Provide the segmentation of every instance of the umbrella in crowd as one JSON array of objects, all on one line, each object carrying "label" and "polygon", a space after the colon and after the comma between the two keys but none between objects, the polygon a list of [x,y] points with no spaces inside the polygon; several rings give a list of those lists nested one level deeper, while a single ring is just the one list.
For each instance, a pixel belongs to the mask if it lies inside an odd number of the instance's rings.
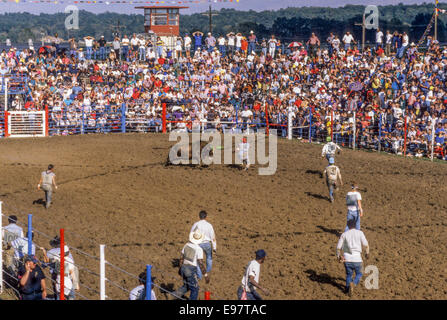
[{"label": "umbrella in crowd", "polygon": [[40,46],[38,53],[39,51],[39,55],[40,54],[44,53],[45,54],[53,52],[57,49],[56,48],[52,46],[46,45],[41,47]]},{"label": "umbrella in crowd", "polygon": [[363,88],[363,86],[361,82],[354,82],[350,84],[349,85],[349,89],[353,91],[361,91]]},{"label": "umbrella in crowd", "polygon": [[302,43],[298,42],[293,42],[289,44],[288,47],[291,48],[301,47],[302,45]]}]

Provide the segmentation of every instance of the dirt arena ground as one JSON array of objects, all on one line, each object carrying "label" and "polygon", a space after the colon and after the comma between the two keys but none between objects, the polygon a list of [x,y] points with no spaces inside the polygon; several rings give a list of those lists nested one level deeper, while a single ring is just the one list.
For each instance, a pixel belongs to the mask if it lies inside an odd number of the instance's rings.
[{"label": "dirt arena ground", "polygon": [[[201,168],[163,166],[172,144],[166,135],[138,134],[114,134],[31,139],[1,139],[0,144],[0,198],[4,203],[4,214],[17,214],[21,223],[26,224],[26,213],[33,213],[33,227],[49,236],[57,235],[60,228],[64,228],[68,244],[94,256],[99,256],[99,244],[106,244],[106,261],[134,274],[144,271],[146,263],[152,265],[157,284],[164,288],[177,289],[182,283],[176,265],[192,224],[198,220],[198,211],[206,209],[217,234],[217,254],[214,258],[210,284],[200,283],[202,299],[204,290],[211,291],[211,299],[234,299],[246,265],[253,257],[255,249],[264,248],[268,255],[261,269],[261,284],[272,292],[269,299],[349,299],[342,291],[344,284],[344,266],[335,259],[335,249],[340,232],[344,229],[346,216],[344,197],[351,181],[357,181],[362,191],[364,212],[361,226],[371,246],[371,257],[364,265],[376,265],[379,271],[379,290],[367,290],[362,284],[353,299],[447,299],[447,165],[381,154],[344,150],[336,159],[341,171],[345,184],[338,193],[334,204],[329,204],[327,188],[320,176],[326,164],[320,157],[322,146],[278,139],[278,169],[274,176],[260,176],[255,168],[245,172],[223,165]],[[54,205],[47,211],[36,201],[44,196],[36,188],[40,174],[50,162],[54,164],[59,188],[54,195]],[[113,299],[127,299],[129,294],[118,289],[117,284],[129,290],[138,284],[136,280],[107,265],[107,278],[115,283],[107,283],[107,295]],[[99,261],[73,250],[75,262],[81,265],[81,282],[90,289],[99,290],[99,278],[91,273],[99,273]],[[100,294],[83,287],[80,292],[86,297],[98,299]],[[44,234],[36,234],[36,242],[41,246],[50,247]],[[158,299],[172,299],[156,289]]]}]

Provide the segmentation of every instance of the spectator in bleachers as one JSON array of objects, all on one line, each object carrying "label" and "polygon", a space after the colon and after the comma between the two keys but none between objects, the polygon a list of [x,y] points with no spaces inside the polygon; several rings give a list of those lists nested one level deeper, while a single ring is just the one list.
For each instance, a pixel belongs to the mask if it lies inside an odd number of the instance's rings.
[{"label": "spectator in bleachers", "polygon": [[[226,129],[235,129],[246,106],[253,115],[253,125],[258,129],[266,124],[265,104],[269,106],[269,124],[287,124],[287,107],[292,106],[295,124],[303,121],[296,115],[305,114],[309,121],[308,114],[312,110],[312,129],[297,130],[303,138],[310,130],[313,140],[323,141],[331,129],[329,105],[333,105],[335,124],[334,142],[343,146],[353,146],[353,106],[357,111],[357,135],[356,144],[360,147],[378,149],[381,134],[380,145],[390,143],[393,135],[399,146],[396,152],[401,152],[403,134],[402,125],[406,117],[415,130],[425,131],[433,119],[437,123],[445,120],[447,102],[445,82],[447,49],[433,41],[425,52],[410,44],[401,58],[369,50],[362,53],[355,49],[336,46],[337,34],[332,41],[333,50],[317,50],[313,60],[304,48],[289,52],[280,52],[278,39],[274,37],[260,46],[262,51],[242,53],[243,34],[229,33],[224,55],[219,41],[219,50],[200,50],[203,33],[194,32],[196,51],[193,57],[174,55],[168,57],[164,44],[155,44],[156,51],[147,43],[144,62],[139,55],[128,56],[128,61],[119,61],[120,40],[116,40],[116,53],[105,60],[86,60],[81,50],[76,50],[77,55],[57,55],[40,54],[26,49],[17,57],[14,50],[0,54],[1,71],[25,73],[29,78],[28,84],[32,97],[22,106],[26,110],[49,110],[50,134],[66,135],[71,134],[121,131],[121,117],[127,116],[131,122],[125,126],[127,130],[157,132],[162,116],[162,103],[167,102],[167,114],[172,116],[171,108],[180,107],[183,111],[177,121],[207,121],[207,128],[224,128],[211,120],[231,119],[234,124],[225,124]],[[168,130],[179,128],[190,130],[191,124],[177,123],[168,124]],[[392,46],[397,48],[404,37],[396,33]],[[350,86],[355,83],[361,86],[354,104],[354,91]],[[255,100],[262,101],[262,112],[255,112]],[[421,142],[430,145],[431,137],[423,136]],[[386,132],[378,133],[385,123]],[[234,45],[239,53],[230,53]],[[286,129],[278,131],[284,136]]]},{"label": "spectator in bleachers", "polygon": [[24,260],[24,264],[20,268],[18,272],[19,286],[19,291],[21,295],[21,300],[45,300],[47,296],[45,278],[46,278],[34,255],[32,256],[26,256]]},{"label": "spectator in bleachers", "polygon": [[[130,291],[129,300],[146,300],[146,279],[147,277],[146,272],[142,272],[139,276],[139,285]],[[151,299],[149,300],[157,300],[154,290],[154,284],[155,277],[151,277],[151,284],[152,282],[151,291]]]},{"label": "spectator in bleachers", "polygon": [[[80,288],[79,283],[79,274],[68,246],[64,244],[64,296],[66,300],[75,300],[75,291],[79,291]],[[56,299],[60,299],[60,285],[61,279],[60,270],[61,266],[60,261],[60,248],[56,248],[52,249],[47,252],[44,248],[41,248],[43,252],[44,256],[44,262],[50,265],[50,272],[52,276],[56,297]],[[53,244],[55,244],[58,239],[52,239],[54,240]]]}]

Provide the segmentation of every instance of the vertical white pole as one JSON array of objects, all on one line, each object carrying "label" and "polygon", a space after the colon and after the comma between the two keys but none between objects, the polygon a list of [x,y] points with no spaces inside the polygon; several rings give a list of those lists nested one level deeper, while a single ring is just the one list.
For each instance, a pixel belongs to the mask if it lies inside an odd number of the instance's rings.
[{"label": "vertical white pole", "polygon": [[105,274],[105,256],[104,251],[105,245],[100,245],[100,300],[105,300],[106,296],[105,291],[105,279],[106,281]]},{"label": "vertical white pole", "polygon": [[8,78],[5,77],[4,80],[4,90],[5,100],[4,98],[5,102],[5,113],[8,109],[8,105],[7,104],[8,100],[7,96],[8,98]]},{"label": "vertical white pole", "polygon": [[354,111],[353,116],[354,120],[353,135],[353,150],[355,150],[356,142],[356,111]]},{"label": "vertical white pole", "polygon": [[432,120],[432,129],[431,146],[431,161],[433,161],[434,155],[434,148],[435,132],[435,122],[433,118]]},{"label": "vertical white pole", "polygon": [[0,201],[0,294],[4,293],[3,292],[3,235],[2,216],[2,201]]},{"label": "vertical white pole", "polygon": [[288,139],[291,140],[292,138],[292,112],[290,107],[289,106],[288,115]]}]

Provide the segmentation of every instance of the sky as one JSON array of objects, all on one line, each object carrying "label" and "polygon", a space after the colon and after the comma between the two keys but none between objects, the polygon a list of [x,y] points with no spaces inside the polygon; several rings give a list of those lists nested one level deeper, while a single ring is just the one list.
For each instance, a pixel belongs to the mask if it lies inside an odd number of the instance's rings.
[{"label": "sky", "polygon": [[[253,10],[257,11],[268,10],[277,10],[282,8],[293,7],[315,6],[320,7],[339,7],[347,4],[360,5],[389,5],[401,3],[408,4],[434,3],[436,0],[241,0],[237,3],[221,2],[213,2],[216,0],[211,0],[212,8],[218,10],[222,8],[233,8],[237,10]],[[74,0],[62,0],[65,4],[43,3],[15,3],[14,0],[2,0],[7,2],[0,2],[0,13],[7,12],[27,12],[35,14],[44,13],[52,13],[63,12],[68,5],[73,3]],[[75,4],[79,9],[99,13],[107,11],[132,14],[133,13],[141,13],[141,10],[135,9],[135,6],[140,6],[144,4],[83,4]],[[210,3],[202,3],[198,4],[186,4],[191,8],[180,11],[184,14],[189,14],[199,12],[203,12],[208,9]],[[438,1],[444,4],[447,0]],[[24,0],[15,0],[19,2]],[[129,2],[132,0],[125,0]]]}]

